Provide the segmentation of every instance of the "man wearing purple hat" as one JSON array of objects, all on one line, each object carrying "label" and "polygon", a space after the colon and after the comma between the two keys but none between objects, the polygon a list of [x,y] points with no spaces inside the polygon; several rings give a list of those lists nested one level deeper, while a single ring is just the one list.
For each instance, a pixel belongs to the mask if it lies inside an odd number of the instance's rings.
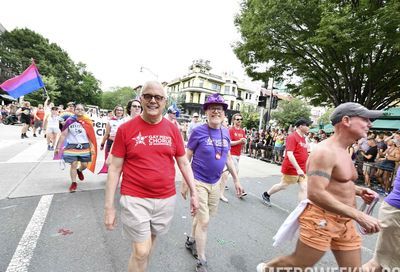
[{"label": "man wearing purple hat", "polygon": [[[207,272],[207,265],[205,253],[207,233],[210,215],[215,215],[216,213],[220,198],[220,186],[219,182],[225,164],[232,175],[238,198],[242,195],[243,190],[240,184],[230,152],[230,138],[228,129],[222,127],[222,123],[225,117],[225,112],[228,106],[220,94],[214,94],[209,96],[203,106],[208,122],[194,129],[188,141],[187,148],[187,158],[192,161],[192,167],[199,199],[199,208],[198,212],[193,219],[191,237],[188,236],[185,244],[186,248],[190,250],[194,256],[198,258],[196,267],[196,271]],[[185,199],[186,196],[186,188],[182,186],[182,194]]]},{"label": "man wearing purple hat", "polygon": [[311,153],[306,166],[306,172],[308,177],[307,192],[309,201],[305,208],[298,218],[299,228],[299,237],[295,251],[290,255],[276,258],[270,261],[257,265],[257,272],[266,272],[271,268],[284,267],[289,270],[294,267],[303,269],[314,266],[328,250],[332,250],[339,267],[339,271],[361,271],[361,238],[355,229],[354,220],[362,227],[367,234],[372,234],[380,231],[381,227],[378,220],[359,210],[355,207],[356,195],[360,196],[368,205],[375,199],[376,195],[372,190],[356,186],[354,182],[357,178],[357,172],[346,148],[359,139],[366,136],[369,129],[372,125],[371,120],[381,116],[384,112],[369,110],[358,103],[348,102],[337,106],[330,117],[334,130],[333,136],[319,143],[316,149]]}]

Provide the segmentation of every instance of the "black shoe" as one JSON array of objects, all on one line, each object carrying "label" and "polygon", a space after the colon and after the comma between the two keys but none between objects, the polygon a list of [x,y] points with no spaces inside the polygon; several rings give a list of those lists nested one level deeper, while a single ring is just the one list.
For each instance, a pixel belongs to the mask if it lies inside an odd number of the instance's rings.
[{"label": "black shoe", "polygon": [[37,135],[35,134],[33,134],[33,137],[37,137]]},{"label": "black shoe", "polygon": [[21,139],[24,139],[25,138],[23,133],[22,135],[21,133]]},{"label": "black shoe", "polygon": [[196,258],[198,257],[196,246],[196,243],[194,239],[194,241],[190,241],[189,236],[187,236],[187,239],[185,243],[185,247],[189,250],[190,250],[192,255]]},{"label": "black shoe", "polygon": [[25,132],[24,135],[23,133],[24,138],[29,138],[26,134]]},{"label": "black shoe", "polygon": [[209,271],[207,270],[208,264],[207,266],[207,261],[202,260],[198,259],[197,262],[196,267],[196,271],[199,272],[205,272]]},{"label": "black shoe", "polygon": [[262,198],[264,203],[265,204],[269,206],[271,206],[270,197],[267,192],[265,192],[262,194]]}]

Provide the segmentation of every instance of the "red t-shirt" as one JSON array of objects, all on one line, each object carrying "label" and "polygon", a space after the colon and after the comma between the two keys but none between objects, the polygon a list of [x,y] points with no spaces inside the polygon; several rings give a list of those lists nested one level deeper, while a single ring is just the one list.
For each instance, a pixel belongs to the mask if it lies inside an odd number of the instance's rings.
[{"label": "red t-shirt", "polygon": [[[236,141],[242,139],[240,138],[245,138],[245,131],[242,129],[237,129],[233,127],[232,126],[229,130],[231,141]],[[240,156],[241,154],[242,144],[238,144],[238,145],[233,146],[232,145],[230,150],[231,154],[232,155],[236,156]]]},{"label": "red t-shirt", "polygon": [[305,138],[301,136],[295,131],[289,135],[286,139],[286,145],[285,156],[284,160],[282,164],[281,171],[283,174],[290,175],[297,175],[297,171],[290,161],[287,155],[287,151],[292,151],[295,158],[298,164],[303,171],[306,172],[306,164],[308,157],[307,144]]},{"label": "red t-shirt", "polygon": [[123,174],[121,186],[121,194],[137,197],[146,198],[166,198],[175,195],[175,176],[174,157],[180,157],[185,155],[184,144],[180,133],[174,124],[164,118],[157,124],[150,124],[146,122],[139,116],[123,124],[118,128],[112,150],[112,154],[117,157],[124,158],[123,169]]}]

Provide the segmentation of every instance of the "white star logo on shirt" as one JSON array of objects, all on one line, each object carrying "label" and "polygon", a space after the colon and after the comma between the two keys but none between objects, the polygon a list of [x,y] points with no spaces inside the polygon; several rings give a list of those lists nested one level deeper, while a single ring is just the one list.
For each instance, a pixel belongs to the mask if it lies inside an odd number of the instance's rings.
[{"label": "white star logo on shirt", "polygon": [[136,143],[135,146],[139,145],[140,144],[146,145],[145,142],[145,140],[146,136],[142,136],[140,131],[138,135],[136,138],[132,138],[134,139]]}]

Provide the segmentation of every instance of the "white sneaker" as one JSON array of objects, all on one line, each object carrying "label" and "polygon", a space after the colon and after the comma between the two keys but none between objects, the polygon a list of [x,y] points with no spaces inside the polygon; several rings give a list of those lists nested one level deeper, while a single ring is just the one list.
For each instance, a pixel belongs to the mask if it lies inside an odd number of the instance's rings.
[{"label": "white sneaker", "polygon": [[258,264],[256,268],[257,270],[257,272],[265,272],[266,270],[265,271],[266,267],[266,263],[262,263]]},{"label": "white sneaker", "polygon": [[230,202],[229,201],[226,197],[222,196],[220,196],[220,200],[226,203]]}]

